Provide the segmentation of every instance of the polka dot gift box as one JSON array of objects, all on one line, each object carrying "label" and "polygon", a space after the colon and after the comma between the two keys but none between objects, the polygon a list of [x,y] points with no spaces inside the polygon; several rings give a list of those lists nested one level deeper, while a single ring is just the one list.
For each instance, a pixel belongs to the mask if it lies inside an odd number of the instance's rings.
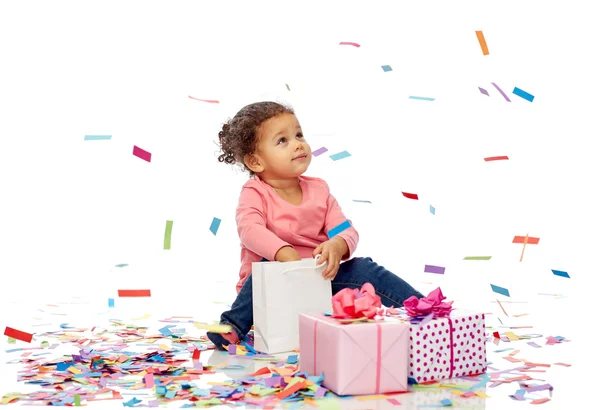
[{"label": "polka dot gift box", "polygon": [[450,378],[484,373],[487,368],[485,337],[485,314],[460,310],[452,310],[452,302],[442,302],[445,298],[438,287],[425,298],[419,299],[413,296],[404,302],[405,312],[400,313],[410,319],[409,340],[409,360],[408,377],[418,383],[441,380]]}]

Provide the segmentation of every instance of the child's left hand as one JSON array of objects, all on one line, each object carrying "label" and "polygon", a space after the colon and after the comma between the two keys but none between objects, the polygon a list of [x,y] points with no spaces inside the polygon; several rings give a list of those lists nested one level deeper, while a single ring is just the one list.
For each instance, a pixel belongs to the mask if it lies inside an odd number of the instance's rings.
[{"label": "child's left hand", "polygon": [[347,246],[344,240],[340,238],[334,238],[320,244],[313,252],[313,257],[319,254],[321,255],[318,261],[319,265],[325,262],[327,263],[326,267],[322,274],[325,279],[333,280],[337,274],[341,260],[347,250]]}]

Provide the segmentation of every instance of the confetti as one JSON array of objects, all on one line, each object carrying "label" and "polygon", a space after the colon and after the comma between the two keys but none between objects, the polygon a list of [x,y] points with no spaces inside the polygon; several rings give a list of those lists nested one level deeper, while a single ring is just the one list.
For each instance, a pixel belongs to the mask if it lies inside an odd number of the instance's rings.
[{"label": "confetti", "polygon": [[434,208],[431,204],[430,206],[430,213],[434,215],[435,215],[436,210],[435,207]]},{"label": "confetti", "polygon": [[387,65],[382,65],[384,66],[381,66],[384,72],[388,72],[393,70],[392,69],[391,66]]},{"label": "confetti", "polygon": [[191,99],[203,102],[212,103],[219,103],[219,101],[217,100],[211,100],[201,99],[190,96],[187,96]]},{"label": "confetti", "polygon": [[112,136],[113,135],[85,135],[84,137],[84,141],[92,141],[107,140],[111,140]]},{"label": "confetti", "polygon": [[387,401],[393,405],[394,405],[398,406],[402,404],[399,401],[394,398],[388,398]]},{"label": "confetti", "polygon": [[489,53],[487,44],[482,31],[476,31],[476,35],[482,51],[483,53],[483,55],[488,55]]},{"label": "confetti", "polygon": [[478,87],[479,90],[481,94],[485,94],[486,96],[490,96],[489,95],[488,91],[480,87]]},{"label": "confetti", "polygon": [[436,266],[432,265],[425,265],[424,273],[425,272],[439,274],[444,274],[445,270],[445,267]]},{"label": "confetti", "polygon": [[417,194],[402,192],[401,190],[402,195],[405,197],[409,199],[418,200],[418,196]]},{"label": "confetti", "polygon": [[508,156],[497,156],[493,157],[488,157],[484,158],[484,161],[488,162],[493,161],[503,160],[507,160],[509,159]]},{"label": "confetti", "polygon": [[328,149],[324,147],[322,147],[312,152],[313,157],[314,156],[318,156],[328,151]]},{"label": "confetti", "polygon": [[534,245],[539,243],[540,238],[530,237],[527,235],[523,237],[521,236],[515,236],[512,242],[512,243],[516,243],[523,244],[523,247],[520,258],[520,262],[522,262],[524,255],[525,249],[527,244],[532,244]]},{"label": "confetti", "polygon": [[4,331],[4,335],[14,339],[23,341],[29,343],[31,342],[33,338],[33,334],[27,333],[7,326]]},{"label": "confetti", "polygon": [[114,308],[115,304],[114,306],[114,299],[112,298],[108,298],[108,307],[110,308]]},{"label": "confetti", "polygon": [[340,42],[339,45],[348,45],[353,46],[357,48],[361,47],[360,46],[359,44],[352,42]]},{"label": "confetti", "polygon": [[511,101],[505,93],[501,90],[499,86],[492,82],[491,84],[498,90],[505,99],[506,101],[511,102]]},{"label": "confetti", "polygon": [[218,230],[221,222],[221,219],[214,217],[212,223],[211,221],[210,231],[216,236]]},{"label": "confetti", "polygon": [[287,83],[285,84],[287,89],[289,90],[287,91],[291,91],[289,86]]},{"label": "confetti", "polygon": [[133,150],[133,155],[148,162],[151,162],[151,153],[140,148],[134,145]]},{"label": "confetti", "polygon": [[151,295],[151,291],[149,290],[118,290],[118,296],[121,297],[150,297]]},{"label": "confetti", "polygon": [[166,224],[164,238],[164,247],[162,247],[166,250],[170,250],[171,248],[171,232],[172,234],[173,221],[166,221]]},{"label": "confetti", "polygon": [[407,97],[410,99],[419,100],[429,101],[433,101],[436,99],[434,98],[428,97],[412,96]]},{"label": "confetti", "polygon": [[514,87],[513,94],[514,94],[530,102],[532,102],[535,97],[532,95],[517,87]]},{"label": "confetti", "polygon": [[510,295],[508,289],[498,286],[491,284],[490,285],[491,287],[494,292],[497,293],[510,297]]},{"label": "confetti", "polygon": [[128,266],[128,264],[118,264],[116,265],[115,266],[115,267],[119,267],[120,268]]},{"label": "confetti", "polygon": [[372,203],[371,201],[365,200],[353,200],[353,202],[366,203]]},{"label": "confetti", "polygon": [[330,239],[331,238],[347,229],[351,227],[350,221],[346,220],[339,225],[335,227],[328,231],[327,235]]},{"label": "confetti", "polygon": [[343,159],[351,156],[351,154],[346,151],[343,151],[335,154],[331,155],[330,154],[330,158],[335,161]]},{"label": "confetti", "polygon": [[463,259],[464,260],[489,260],[493,257],[489,256],[468,256]]},{"label": "confetti", "polygon": [[569,274],[567,272],[563,271],[556,270],[552,270],[553,274],[557,276],[568,278],[570,278]]}]

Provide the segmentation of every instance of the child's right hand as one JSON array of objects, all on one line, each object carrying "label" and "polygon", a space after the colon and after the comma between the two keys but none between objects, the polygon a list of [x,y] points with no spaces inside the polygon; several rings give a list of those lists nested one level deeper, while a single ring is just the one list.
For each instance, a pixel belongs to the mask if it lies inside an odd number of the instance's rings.
[{"label": "child's right hand", "polygon": [[281,262],[298,261],[302,260],[299,254],[295,249],[290,246],[284,246],[277,252],[275,256],[275,260]]}]

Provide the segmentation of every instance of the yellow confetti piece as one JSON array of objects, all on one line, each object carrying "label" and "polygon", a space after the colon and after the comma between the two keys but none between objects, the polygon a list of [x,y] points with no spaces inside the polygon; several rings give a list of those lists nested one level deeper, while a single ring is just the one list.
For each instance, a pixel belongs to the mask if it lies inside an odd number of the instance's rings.
[{"label": "yellow confetti piece", "polygon": [[161,349],[165,350],[169,350],[169,347],[168,346],[164,344],[160,344],[159,347]]},{"label": "yellow confetti piece", "polygon": [[151,314],[146,314],[138,318],[134,318],[133,320],[140,320],[147,319],[151,317]]},{"label": "yellow confetti piece", "polygon": [[221,385],[230,386],[234,383],[230,382],[226,382],[224,381],[222,382],[207,382],[207,384],[212,385]]},{"label": "yellow confetti piece", "polygon": [[461,396],[463,396],[461,395],[465,392],[458,390],[451,390],[450,392],[456,395]]},{"label": "yellow confetti piece", "polygon": [[70,366],[67,370],[74,374],[78,374],[82,373],[81,370],[78,369],[73,366]]},{"label": "yellow confetti piece", "polygon": [[229,333],[232,329],[230,325],[212,324],[208,324],[204,323],[194,322],[194,326],[199,329],[205,329],[209,332],[216,333]]},{"label": "yellow confetti piece", "polygon": [[484,392],[475,392],[476,395],[481,398],[489,398],[492,397],[488,395]]},{"label": "yellow confetti piece", "polygon": [[519,340],[519,337],[515,334],[512,332],[505,332],[504,334],[508,339],[512,341],[516,341]]},{"label": "yellow confetti piece", "polygon": [[374,400],[387,399],[387,396],[385,395],[373,395],[371,396],[362,396],[356,397],[357,400],[364,401]]}]

